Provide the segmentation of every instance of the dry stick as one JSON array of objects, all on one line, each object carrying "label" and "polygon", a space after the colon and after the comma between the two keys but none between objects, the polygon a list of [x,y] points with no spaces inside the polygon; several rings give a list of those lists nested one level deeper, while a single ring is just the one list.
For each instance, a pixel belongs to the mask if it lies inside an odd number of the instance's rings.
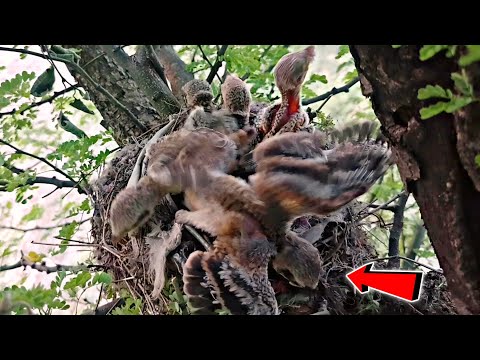
[{"label": "dry stick", "polygon": [[44,59],[58,61],[66,64],[71,66],[78,72],[88,81],[100,92],[106,97],[114,104],[120,109],[126,113],[139,129],[143,131],[147,131],[147,129],[137,118],[132,112],[121,103],[111,94],[103,87],[99,84],[95,82],[91,76],[79,65],[74,62],[55,56],[51,55],[46,55],[23,49],[16,49],[4,47],[0,47],[0,51],[16,52],[39,57]]},{"label": "dry stick", "polygon": [[47,243],[41,242],[31,241],[32,244],[50,246],[56,246],[75,247],[87,247],[94,246],[92,247],[98,246],[102,246],[99,244],[70,244],[52,243]]},{"label": "dry stick", "polygon": [[195,239],[199,241],[201,245],[206,249],[204,250],[208,250],[212,247],[211,246],[195,229],[189,225],[184,225],[186,229],[190,232],[191,235],[195,237]]},{"label": "dry stick", "polygon": [[396,257],[389,260],[387,266],[390,268],[398,268],[400,265],[400,260],[397,256],[399,255],[399,242],[403,227],[404,212],[405,206],[409,196],[409,193],[403,192],[398,201],[396,210],[394,214],[393,225],[390,231],[389,242],[389,250],[388,255]]},{"label": "dry stick", "polygon": [[161,137],[165,135],[173,126],[175,124],[176,120],[174,117],[169,123],[155,133],[153,137],[149,140],[141,151],[138,156],[133,170],[126,187],[128,188],[136,185],[141,177],[142,171],[142,165],[144,161],[146,152],[149,147]]},{"label": "dry stick", "polygon": [[[70,176],[60,169],[44,158],[38,156],[27,152],[18,148],[2,139],[0,139],[0,143],[1,143],[8,146],[12,148],[16,151],[16,153],[29,156],[34,158],[46,164],[59,173],[66,177],[73,182],[76,183],[76,180],[75,180]],[[79,192],[85,193],[85,191],[81,186],[77,184],[76,187],[78,188]]]},{"label": "dry stick", "polygon": [[421,266],[429,269],[440,274],[443,274],[443,270],[441,269],[436,269],[427,265],[421,263],[417,261],[400,255],[395,255],[397,256],[390,256],[382,258],[378,258],[371,260],[368,261],[370,262],[374,262],[392,259],[392,258],[396,258],[403,259],[403,260],[411,262],[419,266]]},{"label": "dry stick", "polygon": [[80,225],[86,222],[91,220],[93,218],[88,218],[83,220],[76,222],[78,221],[74,221],[57,225],[49,226],[45,227],[39,226],[24,229],[15,227],[8,226],[4,226],[0,225],[0,229],[4,229],[20,231],[24,232],[40,230],[49,230],[53,229],[70,225],[74,223]]},{"label": "dry stick", "polygon": [[[369,212],[368,212],[363,216],[356,220],[359,221],[360,221],[373,214],[380,210],[384,209],[391,203],[401,196],[406,192],[404,191],[402,191],[394,197],[386,202],[386,203],[380,205],[373,210]],[[364,210],[363,208],[362,211]]]}]

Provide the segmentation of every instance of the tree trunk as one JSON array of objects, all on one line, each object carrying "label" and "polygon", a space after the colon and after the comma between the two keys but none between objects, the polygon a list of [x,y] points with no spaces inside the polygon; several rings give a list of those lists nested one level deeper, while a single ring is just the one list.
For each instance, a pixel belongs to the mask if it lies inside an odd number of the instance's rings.
[{"label": "tree trunk", "polygon": [[[158,113],[152,105],[137,83],[130,75],[130,74],[105,54],[98,45],[65,45],[66,48],[70,47],[82,49],[80,64],[96,83],[102,86],[132,113],[136,116],[140,123],[147,128],[151,128],[167,122],[170,112]],[[99,92],[97,88],[72,69],[70,69],[71,73],[82,87],[87,90],[92,100],[103,117],[101,124],[107,129],[111,129],[115,140],[120,144],[131,142],[131,138],[140,136],[144,131],[137,126],[127,114],[109,99]]]},{"label": "tree trunk", "polygon": [[373,108],[382,125],[382,131],[391,144],[401,176],[408,190],[412,192],[418,204],[435,251],[446,276],[453,299],[460,313],[480,313],[480,223],[477,212],[480,202],[478,170],[472,166],[472,154],[479,149],[479,138],[478,105],[470,105],[454,115],[443,113],[427,120],[420,120],[419,110],[430,103],[417,99],[418,89],[433,83],[449,89],[455,88],[449,74],[458,70],[457,59],[438,54],[427,61],[419,60],[419,46],[405,46],[395,49],[388,45],[383,46],[351,45],[350,49],[360,76],[363,95],[371,98]]}]

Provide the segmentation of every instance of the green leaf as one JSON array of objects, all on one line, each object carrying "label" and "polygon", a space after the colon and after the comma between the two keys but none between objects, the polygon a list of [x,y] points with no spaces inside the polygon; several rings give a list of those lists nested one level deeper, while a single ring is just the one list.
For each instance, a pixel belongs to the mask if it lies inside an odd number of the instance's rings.
[{"label": "green leaf", "polygon": [[475,156],[475,162],[479,168],[480,166],[480,154],[479,154]]},{"label": "green leaf", "polygon": [[473,63],[474,62],[480,61],[480,45],[467,45],[467,50],[468,50],[467,54],[459,58],[459,65],[463,67],[467,66]]},{"label": "green leaf", "polygon": [[26,222],[40,219],[43,215],[44,211],[44,208],[39,206],[40,205],[36,204],[34,206],[33,204],[31,211],[27,214],[22,217],[21,222]]},{"label": "green leaf", "polygon": [[328,82],[328,81],[325,75],[313,74],[312,74],[308,81],[306,81],[304,85],[308,85],[314,83],[318,81],[324,83],[322,84],[327,84]]},{"label": "green leaf", "polygon": [[395,48],[399,48],[403,45],[392,45],[391,44],[392,48],[397,49]]},{"label": "green leaf", "polygon": [[473,102],[473,98],[469,97],[455,97],[449,102],[448,102],[445,108],[445,112],[450,113],[452,113],[469,104]]},{"label": "green leaf", "polygon": [[41,97],[45,95],[52,90],[55,80],[55,70],[53,66],[43,72],[34,83],[30,91],[32,95],[37,97]]},{"label": "green leaf", "polygon": [[443,50],[448,48],[448,45],[424,45],[420,50],[420,60],[424,61],[429,59],[431,58],[439,52]]},{"label": "green leaf", "polygon": [[358,73],[356,69],[354,69],[346,74],[344,78],[344,82],[347,83],[351,81],[356,77],[358,76]]},{"label": "green leaf", "polygon": [[420,115],[422,120],[428,119],[446,110],[447,104],[446,102],[437,102],[436,104],[420,109]]},{"label": "green leaf", "polygon": [[102,272],[95,274],[95,275],[92,280],[92,285],[94,285],[98,283],[102,283],[106,285],[107,285],[111,284],[112,280],[112,278],[108,273]]},{"label": "green leaf", "polygon": [[67,282],[64,287],[64,290],[73,289],[78,286],[79,287],[85,287],[86,284],[91,277],[91,274],[88,272],[81,272]]},{"label": "green leaf", "polygon": [[340,45],[338,53],[335,59],[338,59],[342,57],[348,53],[350,52],[349,47],[348,45]]},{"label": "green leaf", "polygon": [[448,99],[449,97],[447,94],[446,90],[444,89],[439,85],[431,86],[433,85],[428,85],[424,88],[422,88],[418,90],[418,98],[419,100],[423,100],[431,98],[444,98]]},{"label": "green leaf", "polygon": [[59,233],[59,237],[62,237],[67,239],[71,239],[71,238],[75,232],[76,229],[78,225],[79,224],[75,221],[74,221],[69,224],[64,225],[60,230]]},{"label": "green leaf", "polygon": [[94,115],[95,113],[91,110],[79,99],[76,99],[69,105],[81,111],[89,114]]},{"label": "green leaf", "polygon": [[81,129],[76,126],[65,116],[63,112],[60,112],[59,116],[58,117],[58,121],[61,127],[66,131],[71,133],[79,138],[83,138],[88,136],[81,130]]},{"label": "green leaf", "polygon": [[455,86],[463,95],[467,95],[468,96],[473,97],[473,88],[471,84],[470,85],[468,77],[465,72],[466,71],[462,71],[462,73],[453,73],[451,74],[451,78],[454,82]]},{"label": "green leaf", "polygon": [[456,50],[458,46],[459,45],[450,45],[447,50],[446,55],[447,58],[451,58],[451,57],[455,56]]}]

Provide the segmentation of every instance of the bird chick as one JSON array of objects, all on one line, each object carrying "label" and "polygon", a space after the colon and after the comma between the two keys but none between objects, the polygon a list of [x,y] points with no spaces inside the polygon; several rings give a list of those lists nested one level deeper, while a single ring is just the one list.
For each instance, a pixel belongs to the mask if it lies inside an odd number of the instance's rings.
[{"label": "bird chick", "polygon": [[213,99],[213,95],[211,87],[209,83],[205,80],[193,79],[182,86],[182,90],[185,96],[185,101],[188,107],[192,108],[197,106],[201,106],[207,111],[212,111],[213,107],[212,103]]},{"label": "bird chick", "polygon": [[251,95],[244,81],[233,75],[228,75],[221,87],[222,96],[224,101],[222,110],[207,111],[204,107],[198,106],[191,112],[184,125],[186,129],[192,130],[197,128],[204,127],[216,130],[226,134],[232,133],[249,125],[249,112],[251,100]]},{"label": "bird chick", "polygon": [[112,233],[112,242],[115,246],[127,233],[143,226],[153,214],[155,208],[158,204],[163,196],[167,194],[166,190],[159,187],[150,177],[147,176],[140,179],[135,187],[126,188],[120,191],[111,204],[110,209],[110,222]]},{"label": "bird chick", "polygon": [[233,75],[228,75],[221,86],[221,90],[223,101],[224,101],[223,106],[229,113],[237,117],[239,123],[239,127],[242,128],[248,124],[248,118],[250,114],[251,99],[251,95],[244,81]]},{"label": "bird chick", "polygon": [[[184,291],[194,312],[198,314],[204,314],[215,313],[217,303],[235,315],[278,315],[278,306],[273,289],[268,279],[268,263],[275,254],[275,246],[266,237],[261,230],[260,224],[250,216],[229,211],[222,213],[221,217],[213,219],[211,215],[215,208],[209,205],[200,210],[192,212],[181,210],[176,213],[176,222],[193,225],[205,231],[216,237],[212,249],[206,252],[196,251],[190,255],[185,265],[183,278],[184,284]],[[213,302],[211,296],[216,300]]]},{"label": "bird chick", "polygon": [[257,164],[257,172],[249,178],[249,183],[223,173],[199,169],[193,174],[184,174],[185,178],[195,178],[195,190],[209,200],[215,201],[226,210],[248,214],[259,221],[266,236],[277,244],[278,251],[276,267],[294,284],[301,286],[314,286],[318,281],[321,269],[320,260],[315,253],[317,249],[289,233],[290,223],[296,217],[310,214],[323,215],[336,211],[367,191],[385,172],[389,168],[391,153],[384,145],[347,142],[338,144],[328,151],[322,149],[325,145],[325,137],[317,133],[298,132],[282,134],[265,141],[254,150],[253,156]]},{"label": "bird chick", "polygon": [[301,89],[309,67],[315,56],[315,50],[314,46],[309,46],[303,50],[285,55],[278,62],[274,69],[274,74],[276,85],[280,92],[281,96],[281,103],[269,107],[264,110],[260,117],[259,132],[265,138],[269,138],[278,133],[279,134],[290,131],[296,131],[301,128],[307,126],[309,122],[308,114],[301,109]]},{"label": "bird chick", "polygon": [[113,201],[110,210],[110,222],[112,230],[112,241],[116,243],[129,232],[139,228],[146,223],[153,214],[155,207],[167,193],[178,193],[183,191],[187,188],[182,185],[180,175],[184,169],[191,167],[203,167],[207,169],[228,173],[234,170],[242,153],[256,133],[252,130],[248,131],[241,130],[228,136],[209,129],[205,129],[194,131],[189,131],[182,129],[163,138],[148,149],[148,155],[149,159],[146,176],[142,178],[135,187],[122,189]]},{"label": "bird chick", "polygon": [[272,266],[274,270],[288,280],[290,284],[296,287],[313,289],[317,288],[322,272],[323,274],[322,263],[319,251],[310,243],[297,235],[291,231],[286,231],[284,239],[277,243],[277,254],[272,261]]}]

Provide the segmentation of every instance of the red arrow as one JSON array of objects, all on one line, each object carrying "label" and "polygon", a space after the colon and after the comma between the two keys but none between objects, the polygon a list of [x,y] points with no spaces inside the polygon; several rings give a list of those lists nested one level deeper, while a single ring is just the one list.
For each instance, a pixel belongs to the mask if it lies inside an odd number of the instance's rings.
[{"label": "red arrow", "polygon": [[363,294],[369,291],[369,286],[379,291],[402,299],[411,302],[417,301],[420,296],[420,291],[424,273],[420,271],[401,271],[397,270],[387,271],[372,271],[373,263],[369,263],[351,272],[346,275],[347,279],[351,282],[358,291]]}]

